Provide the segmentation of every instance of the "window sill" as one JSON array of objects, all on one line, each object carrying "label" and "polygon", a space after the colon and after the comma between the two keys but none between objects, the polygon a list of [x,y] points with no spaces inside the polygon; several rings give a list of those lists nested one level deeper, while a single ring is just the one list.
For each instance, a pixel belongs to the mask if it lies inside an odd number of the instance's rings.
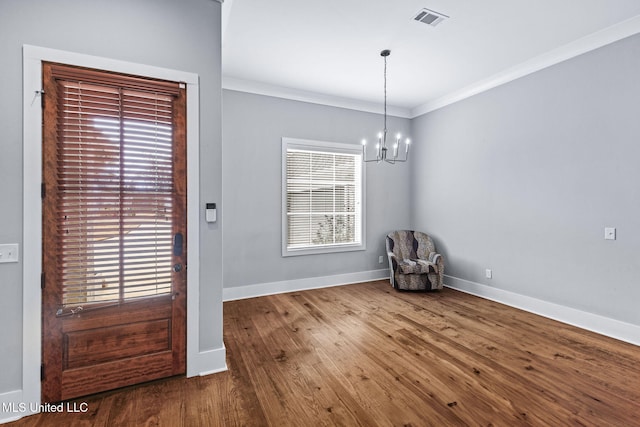
[{"label": "window sill", "polygon": [[359,244],[352,244],[338,245],[324,246],[310,247],[292,248],[282,247],[282,257],[287,257],[307,255],[311,255],[335,253],[358,251],[362,251],[366,250],[366,245],[363,243]]}]

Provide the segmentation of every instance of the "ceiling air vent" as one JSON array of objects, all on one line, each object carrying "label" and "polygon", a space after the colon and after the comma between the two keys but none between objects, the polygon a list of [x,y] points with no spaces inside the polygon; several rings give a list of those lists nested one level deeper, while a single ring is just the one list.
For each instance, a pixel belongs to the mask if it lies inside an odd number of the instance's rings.
[{"label": "ceiling air vent", "polygon": [[423,9],[415,15],[413,19],[416,21],[421,22],[434,27],[436,26],[445,19],[450,17],[449,16],[427,9]]}]

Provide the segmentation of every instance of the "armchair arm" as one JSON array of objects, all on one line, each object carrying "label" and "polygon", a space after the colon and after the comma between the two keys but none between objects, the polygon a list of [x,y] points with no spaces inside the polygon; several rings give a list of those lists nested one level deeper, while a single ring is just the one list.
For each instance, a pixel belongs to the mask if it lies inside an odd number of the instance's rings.
[{"label": "armchair arm", "polygon": [[438,277],[439,288],[443,287],[442,286],[443,281],[444,277],[444,258],[439,254],[435,252],[431,252],[429,255],[429,261],[433,263],[437,266],[437,271],[436,273]]},{"label": "armchair arm", "polygon": [[434,252],[430,252],[428,256],[428,261],[433,263],[437,265],[439,265],[443,263],[443,259],[441,255],[441,254]]},{"label": "armchair arm", "polygon": [[389,267],[393,273],[394,272],[397,271],[398,265],[397,257],[396,256],[393,252],[387,250],[387,254],[389,263]]},{"label": "armchair arm", "polygon": [[388,261],[389,262],[390,280],[391,285],[395,288],[396,287],[395,278],[395,272],[396,272],[398,268],[398,264],[397,259],[395,255],[392,251],[387,251]]}]

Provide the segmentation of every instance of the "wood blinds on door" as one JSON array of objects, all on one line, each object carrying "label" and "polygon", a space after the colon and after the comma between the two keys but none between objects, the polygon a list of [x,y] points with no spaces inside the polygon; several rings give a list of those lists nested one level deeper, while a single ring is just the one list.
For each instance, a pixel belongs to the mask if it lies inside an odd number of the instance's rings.
[{"label": "wood blinds on door", "polygon": [[74,307],[92,304],[120,302],[134,298],[171,293],[172,253],[173,166],[172,147],[174,122],[173,99],[180,89],[179,84],[106,73],[52,64],[51,73],[56,83],[57,122],[56,171],[55,185],[57,233],[56,246],[58,274],[62,289],[62,305],[59,314]]}]

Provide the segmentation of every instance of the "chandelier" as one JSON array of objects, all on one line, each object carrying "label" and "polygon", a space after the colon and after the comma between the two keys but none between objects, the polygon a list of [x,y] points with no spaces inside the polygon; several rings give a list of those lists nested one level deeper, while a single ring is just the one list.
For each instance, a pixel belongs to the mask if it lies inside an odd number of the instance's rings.
[{"label": "chandelier", "polygon": [[384,59],[384,126],[383,131],[379,132],[377,136],[378,140],[375,147],[376,151],[376,158],[367,159],[367,139],[362,139],[362,156],[364,162],[379,162],[384,161],[391,164],[398,162],[403,162],[407,161],[410,142],[409,138],[404,139],[404,157],[399,157],[400,146],[402,135],[398,133],[390,149],[387,145],[387,113],[387,58],[392,51],[385,49],[380,54]]}]

